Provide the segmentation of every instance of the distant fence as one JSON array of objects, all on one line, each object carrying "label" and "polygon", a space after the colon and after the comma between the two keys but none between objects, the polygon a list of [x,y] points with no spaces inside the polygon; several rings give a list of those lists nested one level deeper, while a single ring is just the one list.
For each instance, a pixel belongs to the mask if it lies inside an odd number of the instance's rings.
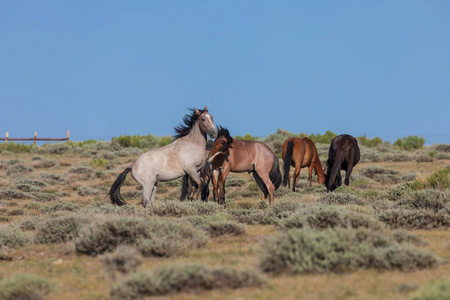
[{"label": "distant fence", "polygon": [[35,146],[36,145],[36,141],[64,141],[68,142],[69,140],[69,131],[67,131],[67,137],[65,138],[37,138],[37,133],[34,133],[34,137],[32,138],[10,138],[8,132],[6,132],[5,138],[0,138],[0,141],[4,140],[6,144],[9,141],[34,141]]}]

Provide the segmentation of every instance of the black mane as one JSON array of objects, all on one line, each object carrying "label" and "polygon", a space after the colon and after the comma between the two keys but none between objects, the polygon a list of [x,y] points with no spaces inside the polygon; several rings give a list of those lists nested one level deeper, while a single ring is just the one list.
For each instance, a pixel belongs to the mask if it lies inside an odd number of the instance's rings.
[{"label": "black mane", "polygon": [[227,140],[227,144],[230,145],[233,143],[233,139],[230,134],[228,130],[229,129],[223,128],[225,127],[218,126],[218,138],[222,136],[224,136]]},{"label": "black mane", "polygon": [[187,114],[183,117],[183,124],[177,125],[179,126],[174,127],[176,134],[173,136],[174,140],[181,138],[189,134],[196,121],[198,120],[199,115],[205,112],[205,110],[197,110],[201,113],[197,115],[194,110],[195,109],[188,109],[193,112],[192,113],[191,115]]}]

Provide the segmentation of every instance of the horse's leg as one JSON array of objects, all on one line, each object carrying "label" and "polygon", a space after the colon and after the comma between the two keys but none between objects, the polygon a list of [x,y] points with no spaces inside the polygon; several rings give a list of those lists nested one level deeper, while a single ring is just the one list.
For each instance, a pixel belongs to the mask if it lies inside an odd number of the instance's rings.
[{"label": "horse's leg", "polygon": [[308,173],[309,177],[309,186],[312,186],[312,175],[313,167],[313,163],[311,163],[308,169],[309,169],[309,175]]},{"label": "horse's leg", "polygon": [[292,188],[291,187],[290,180],[291,180],[291,176],[292,175],[288,174],[288,182],[287,180],[288,184],[288,189]]},{"label": "horse's leg", "polygon": [[261,176],[260,177],[266,186],[268,190],[269,194],[269,203],[272,204],[274,200],[274,197],[275,187],[270,179],[269,174],[267,173],[261,173],[263,174],[257,173]]},{"label": "horse's leg", "polygon": [[218,183],[219,199],[219,204],[225,204],[225,184],[226,178],[230,170],[231,169],[226,166],[222,169],[219,179]]},{"label": "horse's leg", "polygon": [[143,187],[143,194],[142,201],[141,203],[144,208],[149,204],[147,203],[153,203],[155,199],[156,191],[156,180],[154,180],[149,182],[144,186]]},{"label": "horse's leg", "polygon": [[348,163],[347,166],[345,181],[345,185],[347,185],[348,187],[349,183],[350,176],[352,172],[353,166],[352,164]]},{"label": "horse's leg", "polygon": [[198,187],[200,187],[202,181],[200,176],[199,175],[199,171],[198,173],[195,169],[193,170],[186,171],[186,172],[197,185],[197,188],[194,193],[194,194],[191,199],[197,199],[200,192],[200,190]]},{"label": "horse's leg", "polygon": [[213,170],[212,173],[212,177],[211,177],[213,188],[213,200],[218,203],[219,203],[218,192],[218,183],[219,173],[220,175],[219,170]]}]

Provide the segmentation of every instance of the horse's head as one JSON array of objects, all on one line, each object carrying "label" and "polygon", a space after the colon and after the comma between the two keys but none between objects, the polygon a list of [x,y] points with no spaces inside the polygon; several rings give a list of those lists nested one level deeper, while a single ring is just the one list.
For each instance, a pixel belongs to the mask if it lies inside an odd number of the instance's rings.
[{"label": "horse's head", "polygon": [[219,156],[227,154],[230,148],[232,148],[233,139],[230,135],[228,130],[225,128],[221,128],[218,132],[218,136],[214,142],[210,151],[208,155],[208,162],[211,163]]},{"label": "horse's head", "polygon": [[199,121],[199,125],[200,129],[203,133],[207,134],[212,138],[213,138],[217,137],[218,133],[218,129],[216,127],[213,122],[213,117],[208,113],[208,109],[206,105],[204,110],[198,110],[194,107],[194,113]]}]

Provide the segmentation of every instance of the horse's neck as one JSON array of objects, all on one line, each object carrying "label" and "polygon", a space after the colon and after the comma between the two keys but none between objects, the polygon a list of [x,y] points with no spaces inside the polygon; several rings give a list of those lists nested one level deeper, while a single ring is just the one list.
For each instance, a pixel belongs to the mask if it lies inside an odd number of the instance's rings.
[{"label": "horse's neck", "polygon": [[196,122],[191,130],[187,135],[182,138],[179,138],[180,142],[183,141],[183,143],[190,143],[188,144],[193,145],[197,146],[203,150],[206,148],[206,134],[201,132],[200,128],[199,127],[198,122]]}]

